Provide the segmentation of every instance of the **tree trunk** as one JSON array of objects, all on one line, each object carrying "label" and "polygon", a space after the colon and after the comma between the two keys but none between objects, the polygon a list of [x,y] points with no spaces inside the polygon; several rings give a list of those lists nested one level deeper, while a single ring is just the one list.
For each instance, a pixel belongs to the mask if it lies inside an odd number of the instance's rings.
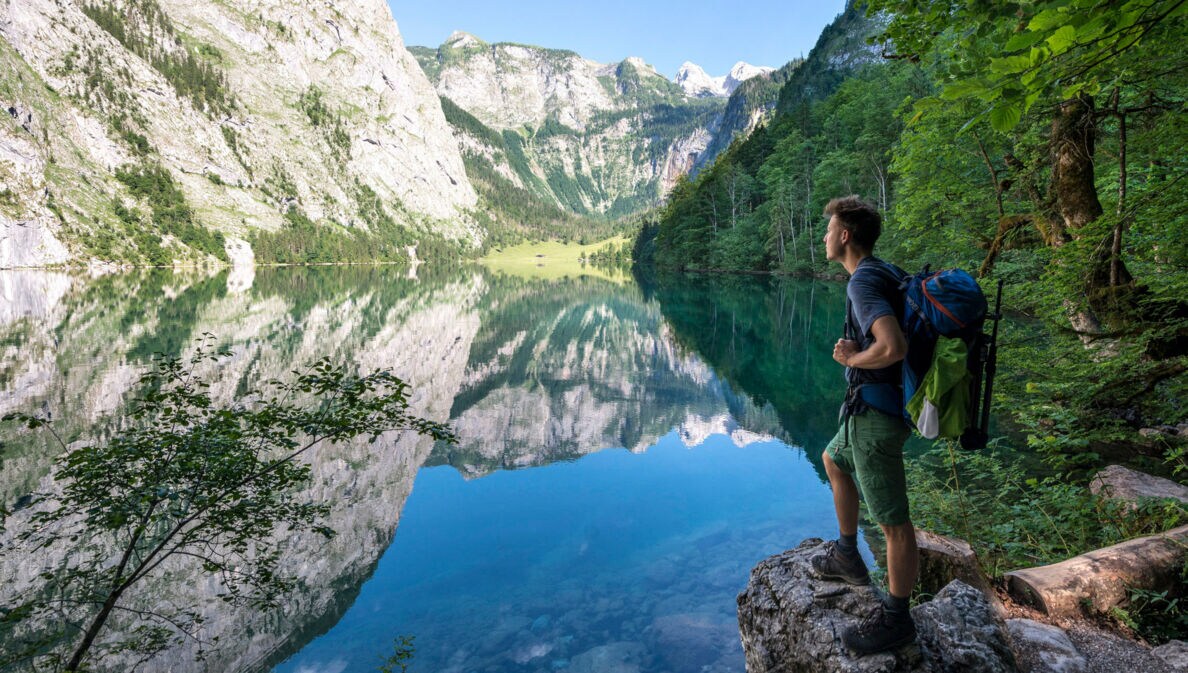
[{"label": "tree trunk", "polygon": [[1014,597],[1037,607],[1048,615],[1066,617],[1079,617],[1084,603],[1094,611],[1105,612],[1112,607],[1125,604],[1132,589],[1160,590],[1172,588],[1178,580],[1179,573],[1188,555],[1188,526],[1182,526],[1160,534],[1139,538],[1077,556],[1059,563],[1007,573],[1008,589]]},{"label": "tree trunk", "polygon": [[[1051,142],[1053,172],[1051,186],[1064,233],[1079,241],[1088,234],[1083,229],[1103,215],[1103,209],[1097,194],[1094,172],[1094,160],[1096,128],[1093,99],[1088,96],[1081,96],[1061,104],[1052,125]],[[1109,311],[1112,297],[1108,290],[1111,286],[1112,231],[1110,236],[1097,241],[1088,241],[1092,246],[1084,288],[1091,309],[1097,312],[1103,309]],[[1129,284],[1132,278],[1122,262],[1117,260],[1117,278],[1120,284]]]}]

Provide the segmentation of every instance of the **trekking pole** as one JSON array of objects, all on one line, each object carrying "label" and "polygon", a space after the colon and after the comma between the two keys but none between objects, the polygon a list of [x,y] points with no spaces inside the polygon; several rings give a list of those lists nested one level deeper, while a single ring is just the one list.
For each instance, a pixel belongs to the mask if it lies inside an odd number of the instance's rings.
[{"label": "trekking pole", "polygon": [[999,322],[1002,316],[1001,311],[1001,302],[1003,287],[1003,280],[999,279],[997,287],[995,310],[993,317],[994,325],[992,330],[985,370],[986,374],[986,383],[983,400],[982,416],[980,420],[980,426],[984,434],[988,437],[990,408],[993,383],[996,371],[997,341]]}]

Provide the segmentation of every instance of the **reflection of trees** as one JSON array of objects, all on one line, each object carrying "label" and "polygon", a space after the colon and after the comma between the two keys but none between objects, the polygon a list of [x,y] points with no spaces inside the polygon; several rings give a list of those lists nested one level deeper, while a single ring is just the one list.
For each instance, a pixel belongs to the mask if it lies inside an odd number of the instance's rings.
[{"label": "reflection of trees", "polygon": [[832,345],[840,335],[844,309],[843,285],[818,281],[745,276],[674,275],[659,279],[655,292],[666,323],[671,327],[674,340],[713,367],[717,375],[760,406],[771,405],[790,442],[804,446],[810,458],[817,462],[820,451],[837,428],[837,411],[844,389],[841,368],[831,359]]},{"label": "reflection of trees", "polygon": [[[0,338],[19,333],[18,355],[4,349],[4,369],[36,366],[41,387],[0,390],[0,401],[10,410],[34,411],[44,403],[77,439],[85,429],[104,426],[121,417],[153,350],[186,356],[201,333],[213,332],[234,354],[220,369],[203,373],[214,382],[212,397],[224,404],[266,379],[283,378],[325,356],[358,371],[390,368],[413,385],[412,410],[439,421],[447,418],[479,320],[475,305],[483,292],[483,279],[471,271],[447,273],[437,279],[424,272],[420,282],[409,281],[400,270],[389,267],[335,267],[331,268],[257,269],[255,277],[232,288],[224,273],[208,278],[159,273],[116,275],[94,280],[73,279],[53,306],[0,326]],[[271,665],[335,623],[390,541],[416,473],[431,449],[431,443],[403,435],[382,438],[377,446],[359,442],[319,450],[309,457],[313,474],[308,496],[332,505],[326,521],[339,535],[327,544],[306,533],[285,537],[281,572],[300,578],[298,587],[277,610],[259,613],[223,605],[210,587],[180,571],[144,587],[142,599],[201,606],[206,640],[219,636],[218,646],[200,663],[189,643],[175,648],[138,669],[129,661],[103,662],[111,670],[241,670]],[[41,443],[22,435],[6,437],[1,492],[9,505],[37,486],[55,456]],[[0,559],[0,604],[9,604],[6,595],[32,583],[34,569],[54,564],[55,559],[31,553]],[[18,530],[28,508],[9,520],[10,531]],[[30,366],[23,363],[29,350],[45,353]],[[14,382],[24,376],[14,369]]]},{"label": "reflection of trees", "polygon": [[[157,270],[112,275],[89,280],[66,275],[37,272],[5,272],[5,282],[22,277],[28,281],[21,296],[12,297],[14,304],[33,302],[35,291],[45,292],[48,284],[63,286],[52,302],[31,307],[28,316],[15,323],[0,325],[0,339],[15,342],[18,347],[0,354],[0,371],[12,374],[0,383],[0,412],[31,411],[41,406],[52,411],[64,440],[68,443],[108,425],[135,385],[153,352],[176,354],[192,340],[198,310],[225,295],[226,273],[204,276]],[[6,502],[28,493],[48,470],[55,449],[30,435],[13,433],[5,440],[0,459],[4,474],[0,482],[0,495]]]}]

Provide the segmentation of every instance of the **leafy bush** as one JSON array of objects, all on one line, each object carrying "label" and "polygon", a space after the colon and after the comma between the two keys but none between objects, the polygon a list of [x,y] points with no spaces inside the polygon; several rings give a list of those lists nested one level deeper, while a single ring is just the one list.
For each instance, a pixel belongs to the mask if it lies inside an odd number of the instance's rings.
[{"label": "leafy bush", "polygon": [[[138,652],[148,657],[183,638],[197,638],[202,623],[198,611],[181,601],[140,600],[132,589],[149,577],[160,575],[164,560],[198,575],[213,575],[223,601],[262,608],[274,606],[297,582],[277,571],[282,549],[274,532],[309,530],[329,538],[336,533],[320,523],[331,505],[299,497],[300,489],[310,481],[310,467],[302,459],[314,446],[368,438],[373,443],[386,431],[409,430],[439,440],[454,440],[447,426],[408,414],[409,387],[386,369],[358,377],[324,359],[286,383],[276,381],[227,405],[217,404],[209,392],[210,383],[196,373],[199,368],[231,354],[212,350],[213,336],[208,335],[189,360],[161,356],[141,381],[143,391],[126,422],[113,436],[69,447],[58,436],[47,416],[8,414],[4,420],[20,420],[28,429],[46,431],[63,452],[53,478],[59,487],[33,496],[34,513],[0,552],[18,553],[49,546],[58,560],[17,603],[0,609],[0,665],[6,670],[83,670],[105,653]],[[411,656],[410,642],[390,660],[394,667]]]},{"label": "leafy bush", "polygon": [[1136,508],[1094,496],[1083,482],[1055,476],[1039,477],[1029,476],[1038,466],[1025,466],[1019,458],[998,450],[960,452],[944,442],[937,442],[931,450],[907,463],[913,521],[922,528],[967,540],[979,554],[979,560],[989,575],[997,576],[1012,569],[1047,564],[1139,536],[1152,534],[1188,523],[1188,509],[1177,501],[1149,501]]}]

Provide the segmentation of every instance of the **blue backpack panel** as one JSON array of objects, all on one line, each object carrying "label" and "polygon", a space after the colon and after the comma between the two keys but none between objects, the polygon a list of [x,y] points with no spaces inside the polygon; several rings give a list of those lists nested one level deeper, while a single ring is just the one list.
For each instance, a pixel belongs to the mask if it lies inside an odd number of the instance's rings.
[{"label": "blue backpack panel", "polygon": [[[978,283],[970,274],[960,269],[949,269],[933,272],[926,266],[922,272],[906,277],[901,285],[905,301],[902,327],[908,344],[903,370],[903,398],[905,402],[911,400],[931,365],[938,337],[961,338],[970,348],[971,358],[981,349],[975,349],[975,340],[979,338],[987,312],[987,301]],[[910,421],[910,416],[905,408],[905,418]]]}]

